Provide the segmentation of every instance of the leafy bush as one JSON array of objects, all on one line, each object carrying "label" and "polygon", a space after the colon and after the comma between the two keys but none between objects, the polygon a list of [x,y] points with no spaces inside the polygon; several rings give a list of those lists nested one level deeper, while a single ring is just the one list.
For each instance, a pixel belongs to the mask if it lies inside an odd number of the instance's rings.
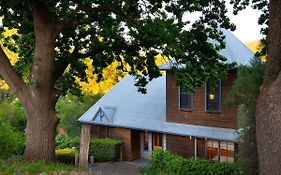
[{"label": "leafy bush", "polygon": [[94,156],[95,162],[101,162],[112,161],[116,161],[120,159],[120,155],[121,151],[122,142],[118,140],[112,139],[106,139],[96,138],[92,138],[90,144],[89,156]]},{"label": "leafy bush", "polygon": [[59,162],[69,164],[74,164],[75,162],[75,154],[79,152],[74,148],[65,148],[63,149],[58,149],[55,151],[56,155],[56,160]]},{"label": "leafy bush", "polygon": [[0,158],[5,159],[14,154],[22,154],[24,149],[24,139],[23,134],[16,131],[14,131],[12,126],[6,122],[4,120],[1,116],[0,118]]},{"label": "leafy bush", "polygon": [[68,136],[72,137],[74,136],[78,136],[80,135],[81,127],[82,126],[77,123],[77,119],[92,106],[95,102],[99,100],[102,95],[101,94],[91,95],[87,95],[87,94],[81,97],[76,96],[68,94],[59,99],[56,105],[56,109],[61,119],[59,124],[59,128],[63,128],[66,129]]},{"label": "leafy bush", "polygon": [[[43,161],[34,162],[32,163],[26,163],[22,161],[20,157],[16,158],[10,159],[4,161],[0,159],[0,175],[8,175],[23,174],[27,175],[28,174],[49,174],[53,173],[56,174],[60,173],[65,174],[70,174],[70,172],[77,172],[79,171],[72,166],[67,165],[58,163],[48,163],[48,164]],[[79,170],[80,173],[84,170]]]},{"label": "leafy bush", "polygon": [[24,129],[26,125],[26,115],[24,109],[22,105],[19,101],[18,99],[13,99],[10,97],[8,97],[6,98],[0,102],[0,117],[3,118],[9,122],[16,130],[20,131],[24,131]]},{"label": "leafy bush", "polygon": [[161,150],[156,150],[152,155],[149,161],[149,165],[140,169],[141,174],[152,175],[160,175],[158,174],[167,175],[222,175],[238,175],[239,173],[239,168],[237,164],[233,163],[210,162],[206,160],[193,158],[187,159],[177,155],[167,152],[165,152]]},{"label": "leafy bush", "polygon": [[80,137],[76,137],[72,138],[68,137],[58,136],[56,138],[56,148],[59,149],[67,148],[71,148],[75,147],[75,148],[79,149],[80,143]]}]

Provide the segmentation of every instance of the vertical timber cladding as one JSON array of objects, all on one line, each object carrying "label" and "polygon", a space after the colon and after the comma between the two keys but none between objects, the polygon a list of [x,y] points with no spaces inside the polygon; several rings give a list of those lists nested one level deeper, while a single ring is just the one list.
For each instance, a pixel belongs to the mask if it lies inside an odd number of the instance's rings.
[{"label": "vertical timber cladding", "polygon": [[135,130],[123,128],[114,128],[110,127],[112,128],[108,128],[108,132],[109,138],[113,138],[121,140],[124,142],[123,147],[123,151],[122,156],[123,154],[123,160],[128,161],[129,161],[141,158],[140,157],[140,132]]},{"label": "vertical timber cladding", "polygon": [[227,128],[236,128],[236,122],[237,110],[235,107],[229,108],[225,107],[224,105],[227,98],[228,93],[233,83],[236,78],[236,71],[230,71],[227,79],[222,81],[221,87],[222,93],[222,112],[205,112],[205,86],[201,87],[195,89],[195,93],[193,99],[193,107],[192,111],[183,111],[179,110],[179,89],[176,84],[176,80],[174,76],[172,76],[167,70],[166,79],[166,87],[167,85],[166,93],[167,119],[166,117],[167,122],[181,123],[199,125],[218,127]]},{"label": "vertical timber cladding", "polygon": [[141,157],[140,148],[140,131],[130,129],[122,128],[107,127],[107,128],[105,131],[108,133],[100,133],[104,131],[104,130],[100,129],[104,127],[105,126],[96,125],[92,125],[91,130],[91,136],[100,137],[104,137],[106,134],[108,138],[117,139],[123,141],[123,148],[122,152],[123,160],[128,161],[138,159]]},{"label": "vertical timber cladding", "polygon": [[[195,139],[193,138],[190,139],[189,137],[179,136],[172,135],[168,135],[166,136],[167,140],[167,150],[171,152],[187,158],[194,157],[195,155]],[[205,158],[205,140],[203,139],[198,139],[197,137],[197,157],[204,158]]]}]

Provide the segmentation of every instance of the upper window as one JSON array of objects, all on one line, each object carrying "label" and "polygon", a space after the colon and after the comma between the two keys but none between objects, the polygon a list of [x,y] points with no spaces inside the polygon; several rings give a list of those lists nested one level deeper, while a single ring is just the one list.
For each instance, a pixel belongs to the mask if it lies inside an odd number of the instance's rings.
[{"label": "upper window", "polygon": [[179,95],[180,93],[179,98],[179,106],[180,110],[192,110],[193,96],[193,94],[191,92],[187,91],[186,91],[182,88],[180,86],[179,91],[180,91]]},{"label": "upper window", "polygon": [[212,88],[211,83],[209,79],[206,83],[206,111],[213,112],[220,112],[221,110],[221,81],[218,82],[214,88],[213,86]]}]

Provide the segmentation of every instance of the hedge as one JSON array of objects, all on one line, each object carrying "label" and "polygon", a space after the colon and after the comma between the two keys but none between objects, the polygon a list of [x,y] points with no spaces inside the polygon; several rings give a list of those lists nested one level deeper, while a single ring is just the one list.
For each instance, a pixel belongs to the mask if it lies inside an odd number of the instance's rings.
[{"label": "hedge", "polygon": [[58,136],[56,138],[56,148],[58,149],[71,148],[75,147],[75,148],[79,149],[80,143],[80,137],[76,137],[72,138],[68,137]]},{"label": "hedge", "polygon": [[154,152],[149,160],[149,165],[140,169],[140,174],[151,175],[206,175],[239,175],[239,168],[237,164],[235,163],[226,163],[214,162],[210,162],[207,160],[200,159],[196,158],[189,158],[189,159],[167,152],[165,152],[161,150],[158,150]]},{"label": "hedge", "polygon": [[122,146],[122,142],[118,140],[112,139],[111,139],[92,138],[91,137],[90,145],[89,156],[94,156],[95,162],[101,162],[112,161],[116,161],[120,159],[121,148]]},{"label": "hedge", "polygon": [[75,154],[79,152],[74,148],[65,148],[63,149],[58,149],[55,151],[56,155],[56,160],[59,162],[69,164],[73,164],[74,166],[75,160]]}]

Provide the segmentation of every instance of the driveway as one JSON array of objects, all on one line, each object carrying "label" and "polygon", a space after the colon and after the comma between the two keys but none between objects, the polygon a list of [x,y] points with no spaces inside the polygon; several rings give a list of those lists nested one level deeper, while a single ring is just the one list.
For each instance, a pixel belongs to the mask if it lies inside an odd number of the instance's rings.
[{"label": "driveway", "polygon": [[109,163],[99,163],[90,168],[90,172],[94,173],[98,175],[139,175],[138,168],[143,166],[147,165],[147,160],[143,159],[138,159],[140,160],[137,160],[129,162],[122,161]]}]

